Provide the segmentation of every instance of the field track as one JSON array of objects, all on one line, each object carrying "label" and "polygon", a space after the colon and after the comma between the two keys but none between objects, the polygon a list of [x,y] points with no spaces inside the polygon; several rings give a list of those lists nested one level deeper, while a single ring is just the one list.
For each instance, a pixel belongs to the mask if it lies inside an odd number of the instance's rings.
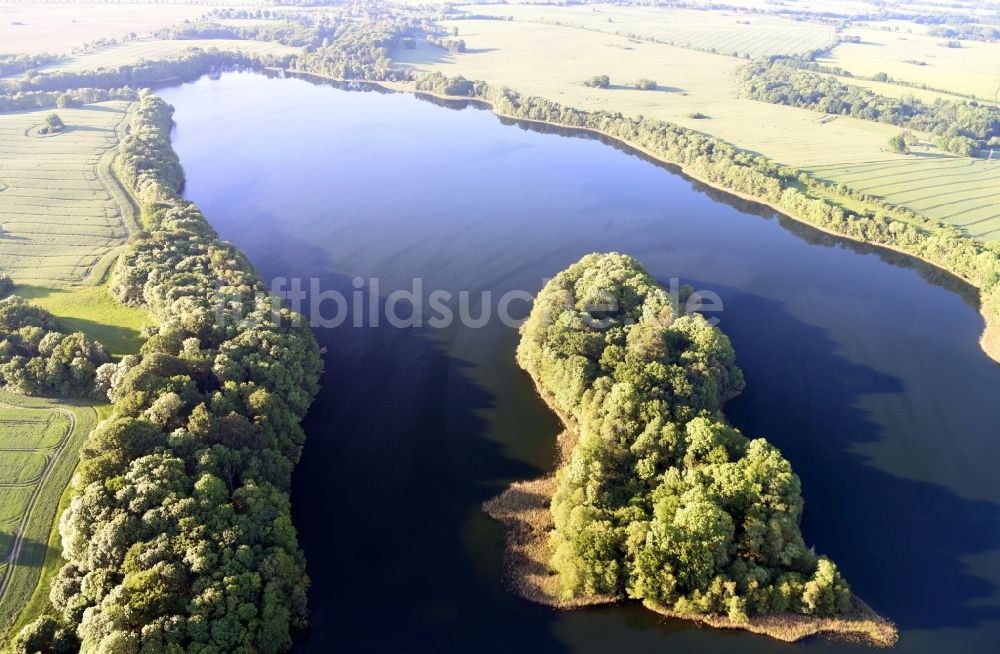
[{"label": "field track", "polygon": [[[58,445],[48,457],[42,475],[35,480],[16,485],[23,486],[34,484],[34,488],[25,511],[14,534],[14,540],[9,553],[3,562],[5,564],[0,582],[0,600],[4,597],[14,572],[24,539],[24,533],[37,499],[56,462],[76,430],[76,415],[71,411],[60,408],[54,408],[50,410],[66,415],[69,421],[69,428]],[[32,410],[25,407],[20,407],[0,402],[0,407],[15,410]],[[23,450],[0,450],[1,451],[25,451]]]}]

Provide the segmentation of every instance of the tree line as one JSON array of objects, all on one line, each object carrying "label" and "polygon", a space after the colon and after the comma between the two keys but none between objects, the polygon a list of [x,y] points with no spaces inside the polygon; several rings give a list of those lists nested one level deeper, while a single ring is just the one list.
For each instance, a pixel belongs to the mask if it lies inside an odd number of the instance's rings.
[{"label": "tree line", "polygon": [[863,86],[847,84],[834,77],[804,68],[812,62],[798,62],[790,59],[773,57],[746,65],[740,72],[741,91],[744,97],[760,101],[804,108],[831,114],[847,115],[866,120],[881,122],[934,134],[940,146],[948,151],[967,156],[980,147],[1000,145],[1000,109],[971,100],[952,101],[939,98],[932,103],[925,103],[910,95],[899,98],[885,97]]},{"label": "tree line", "polygon": [[758,615],[788,613],[827,616],[852,610],[851,590],[832,562],[805,545],[799,527],[803,506],[800,483],[787,460],[764,439],[748,439],[724,421],[722,403],[743,389],[744,382],[728,338],[699,314],[685,314],[635,259],[614,253],[588,255],[554,277],[536,298],[517,350],[517,360],[568,423],[571,446],[556,474],[557,486],[551,505],[555,526],[551,566],[558,574],[558,590],[563,599],[601,595],[628,596],[688,614],[722,614],[741,624]]},{"label": "tree line", "polygon": [[140,652],[279,652],[289,649],[294,631],[305,626],[308,579],[290,515],[289,480],[305,439],[300,422],[317,390],[322,364],[314,337],[299,315],[273,305],[260,278],[240,251],[220,241],[197,207],[178,194],[184,174],[169,142],[172,108],[152,93],[143,92],[128,135],[120,144],[119,173],[139,203],[145,231],[135,236],[115,267],[111,294],[126,304],[146,307],[158,320],[138,354],[97,368],[95,384],[113,403],[113,413],[86,439],[72,487],[72,500],[59,525],[65,563],[52,582],[50,597],[56,612],[27,626],[17,640],[22,649],[50,651],[78,638],[80,650],[136,654]]}]

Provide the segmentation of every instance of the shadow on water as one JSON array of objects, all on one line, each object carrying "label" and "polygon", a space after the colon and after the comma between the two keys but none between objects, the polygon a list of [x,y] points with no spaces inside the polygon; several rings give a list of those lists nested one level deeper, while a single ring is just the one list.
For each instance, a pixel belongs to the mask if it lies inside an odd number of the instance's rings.
[{"label": "shadow on water", "polygon": [[[486,641],[511,647],[529,644],[538,651],[563,652],[551,635],[549,610],[518,601],[501,586],[500,575],[502,531],[480,512],[479,505],[497,492],[496,480],[532,478],[544,472],[506,456],[497,443],[483,437],[487,424],[477,413],[495,406],[495,398],[467,375],[468,364],[447,354],[421,330],[388,326],[353,328],[351,313],[343,327],[314,330],[321,346],[326,348],[323,386],[304,424],[308,439],[293,481],[293,512],[314,590],[310,598],[313,630],[297,648],[300,652],[357,651],[469,651]],[[353,280],[335,272],[326,251],[282,228],[281,221],[274,217],[266,234],[252,234],[241,243],[269,283],[273,277],[319,277],[323,289],[334,289],[350,299]],[[487,574],[470,556],[467,539],[471,538],[488,551]],[[517,621],[517,630],[487,616],[498,611]],[[322,309],[328,319],[334,312],[331,303]]]},{"label": "shadow on water", "polygon": [[823,329],[797,321],[782,303],[729,288],[699,282],[699,288],[708,288],[726,296],[726,331],[733,343],[740,366],[747,372],[747,389],[725,407],[728,418],[750,437],[765,437],[782,450],[802,480],[806,504],[802,525],[808,542],[837,562],[860,596],[905,629],[973,627],[981,621],[1000,619],[1000,609],[975,604],[988,599],[998,590],[988,581],[968,574],[962,558],[1000,548],[1000,507],[990,502],[965,499],[938,485],[900,478],[878,469],[853,448],[882,440],[882,430],[859,405],[864,396],[904,392],[899,379],[852,362],[836,353],[837,344]]}]

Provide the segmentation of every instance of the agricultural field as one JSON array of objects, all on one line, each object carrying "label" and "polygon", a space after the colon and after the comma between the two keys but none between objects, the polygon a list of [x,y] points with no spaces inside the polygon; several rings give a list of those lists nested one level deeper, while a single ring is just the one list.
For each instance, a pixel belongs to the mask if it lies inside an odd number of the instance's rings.
[{"label": "agricultural field", "polygon": [[[649,42],[636,42],[620,36],[551,25],[485,20],[443,21],[445,28],[458,27],[467,45],[466,53],[452,53],[421,41],[414,50],[396,49],[394,59],[419,71],[436,71],[499,84],[585,110],[604,110],[664,119],[715,136],[747,150],[761,153],[779,162],[799,167],[854,160],[893,159],[899,157],[882,151],[889,136],[899,131],[892,126],[841,116],[831,120],[829,116],[804,109],[752,101],[736,97],[734,73],[746,62],[736,58]],[[611,89],[591,89],[582,83],[596,74],[610,75]],[[630,87],[641,76],[658,81],[659,89],[649,92]],[[704,114],[707,118],[692,118],[695,113]]]},{"label": "agricultural field", "polygon": [[61,498],[76,465],[80,445],[95,424],[97,415],[92,407],[82,404],[69,404],[37,398],[25,398],[0,391],[0,635],[4,634],[34,594],[43,564],[49,551]]},{"label": "agricultural field", "polygon": [[1000,240],[1000,162],[949,156],[922,156],[918,153],[900,161],[862,161],[844,164],[812,167],[807,171],[819,178],[838,182],[913,210],[926,216],[960,226],[970,235],[987,240]]},{"label": "agricultural field", "polygon": [[584,6],[563,7],[531,5],[475,5],[459,7],[463,13],[509,17],[516,21],[543,22],[614,34],[723,54],[756,57],[777,54],[797,54],[831,46],[837,41],[833,26],[811,22],[791,20],[774,16],[745,14],[737,12],[709,12],[693,10],[589,4]]},{"label": "agricultural field", "polygon": [[175,56],[193,48],[228,50],[239,51],[257,54],[274,54],[278,55],[296,52],[296,48],[273,42],[251,41],[222,39],[160,40],[153,39],[135,41],[104,47],[73,56],[54,65],[39,70],[46,71],[66,71],[81,72],[135,63],[144,60],[157,60]]},{"label": "agricultural field", "polygon": [[829,55],[819,58],[819,63],[842,68],[853,74],[870,77],[882,71],[897,80],[963,95],[971,95],[991,101],[1000,101],[1000,44],[966,40],[961,41],[961,47],[951,48],[943,46],[945,39],[928,35],[922,26],[914,25],[910,27],[899,27],[900,31],[885,31],[871,27],[849,27],[844,35],[860,37],[861,43],[842,43],[835,47]]},{"label": "agricultural field", "polygon": [[129,102],[114,101],[57,111],[67,128],[53,134],[41,134],[39,129],[50,110],[0,114],[0,267],[20,282],[36,281],[48,285],[62,285],[99,280],[107,270],[115,249],[123,243],[135,221],[129,203],[111,173],[111,161],[129,110]]},{"label": "agricultural field", "polygon": [[86,43],[105,38],[121,38],[133,33],[142,35],[187,19],[195,19],[207,13],[212,8],[189,3],[137,4],[94,2],[54,3],[49,2],[0,3],[0,53],[42,53],[67,54]]}]

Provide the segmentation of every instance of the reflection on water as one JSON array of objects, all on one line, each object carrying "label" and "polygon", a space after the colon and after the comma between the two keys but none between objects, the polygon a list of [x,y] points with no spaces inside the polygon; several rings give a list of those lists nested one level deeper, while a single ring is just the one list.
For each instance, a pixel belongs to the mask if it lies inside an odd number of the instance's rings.
[{"label": "reflection on water", "polygon": [[[381,278],[381,298],[421,277],[426,289],[479,292],[537,291],[547,278],[587,252],[617,250],[639,257],[663,283],[674,277],[719,294],[725,306],[720,325],[731,337],[749,386],[726,412],[749,436],[764,435],[782,448],[804,481],[806,539],[839,563],[859,594],[902,626],[901,652],[986,652],[1000,643],[1000,482],[997,478],[1000,369],[977,348],[982,325],[969,292],[954,279],[893,254],[832,237],[710,188],[599,139],[525,122],[516,130],[473,104],[460,109],[401,93],[353,92],[331,85],[245,74],[226,74],[162,91],[177,108],[175,145],[188,174],[187,196],[198,202],[221,235],[242,247],[266,277],[320,277],[323,286],[350,295],[354,276]],[[389,327],[318,330],[329,373],[307,423],[309,441],[294,480],[294,515],[312,578],[313,628],[297,651],[510,652],[780,652],[790,647],[765,638],[667,622],[633,605],[562,614],[527,604],[507,593],[500,578],[502,533],[478,505],[514,479],[530,478],[551,469],[557,422],[534,396],[529,380],[513,363],[517,332],[494,321],[482,329],[404,330]],[[798,647],[839,653],[859,647],[815,639]]]}]

